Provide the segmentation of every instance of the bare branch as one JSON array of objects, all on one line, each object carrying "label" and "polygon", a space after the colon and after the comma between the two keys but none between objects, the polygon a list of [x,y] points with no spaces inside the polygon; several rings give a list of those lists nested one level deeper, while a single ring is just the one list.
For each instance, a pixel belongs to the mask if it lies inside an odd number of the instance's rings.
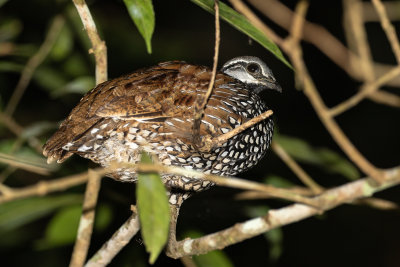
[{"label": "bare branch", "polygon": [[[0,204],[18,199],[36,196],[42,196],[52,192],[62,191],[75,186],[85,183],[88,179],[88,175],[87,171],[82,173],[64,177],[56,179],[52,181],[41,181],[34,185],[21,188],[9,188],[9,194],[0,195]],[[107,171],[101,168],[91,170],[96,171],[100,176],[104,175]]]},{"label": "bare branch", "polygon": [[176,243],[176,247],[172,250],[174,253],[168,255],[174,258],[179,258],[185,256],[204,254],[210,251],[218,249],[222,249],[230,245],[235,244],[263,233],[275,228],[293,223],[315,215],[345,203],[349,203],[357,199],[370,196],[377,192],[396,185],[400,184],[400,166],[393,169],[385,170],[384,175],[387,181],[379,186],[371,177],[358,180],[326,191],[320,195],[313,198],[315,202],[322,203],[319,209],[301,204],[295,204],[276,210],[270,210],[266,215],[252,219],[242,223],[238,223],[231,227],[224,230],[195,239],[187,238]]},{"label": "bare branch", "polygon": [[136,234],[140,228],[139,219],[137,215],[136,210],[132,210],[133,212],[126,222],[117,230],[109,240],[102,245],[102,246],[85,265],[85,267],[100,267],[108,265],[112,260],[120,251],[120,250],[126,246],[129,242]]},{"label": "bare branch", "polygon": [[385,7],[380,0],[372,0],[372,2],[380,18],[381,23],[382,27],[384,30],[390,43],[394,54],[398,64],[400,64],[400,46],[398,37],[396,33],[395,29],[389,19]]},{"label": "bare branch", "polygon": [[88,52],[94,53],[96,65],[96,84],[102,83],[107,80],[107,48],[104,42],[99,37],[95,23],[92,17],[87,5],[86,6],[85,0],[72,0],[78,12],[91,43],[93,48]]},{"label": "bare branch", "polygon": [[94,222],[95,212],[101,180],[97,172],[93,171],[89,169],[88,174],[88,182],[86,188],[83,205],[77,236],[72,255],[69,267],[76,267],[83,266],[86,259],[87,254],[93,229]]}]

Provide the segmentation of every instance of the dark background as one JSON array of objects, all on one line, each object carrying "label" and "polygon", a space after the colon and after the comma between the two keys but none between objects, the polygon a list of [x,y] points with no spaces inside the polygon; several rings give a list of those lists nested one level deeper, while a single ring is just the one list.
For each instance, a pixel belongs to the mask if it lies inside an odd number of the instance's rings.
[{"label": "dark background", "polygon": [[[382,211],[363,206],[344,205],[321,215],[283,227],[282,253],[276,261],[271,261],[269,256],[271,245],[262,235],[224,249],[235,266],[400,266],[400,248],[399,237],[400,213],[396,211]],[[211,15],[189,1],[153,1],[156,17],[156,26],[152,42],[153,54],[147,54],[144,42],[130,18],[122,1],[99,0],[88,2],[99,31],[108,48],[109,77],[114,78],[142,67],[153,65],[161,61],[179,60],[211,66],[214,48],[214,19]],[[344,156],[318,118],[305,95],[294,87],[294,73],[261,46],[222,21],[219,66],[231,58],[241,55],[258,56],[267,62],[283,89],[283,93],[267,92],[263,95],[265,101],[274,111],[278,131],[282,134],[298,137],[317,147],[327,147]],[[354,108],[337,117],[337,121],[353,143],[373,163],[382,169],[399,165],[400,133],[400,110],[365,100]],[[189,199],[183,206],[178,226],[178,233],[194,230],[210,233],[248,219],[246,211],[249,207],[267,206],[271,208],[277,208],[288,204],[277,200],[239,201],[233,199],[234,194],[241,191],[221,188],[214,188]],[[13,245],[1,243],[0,252],[3,266],[62,266],[68,263],[73,244],[41,250],[35,248],[35,241],[43,236],[50,215],[23,227],[23,242],[12,242],[13,235],[7,237]],[[0,20],[7,18],[17,18],[21,23],[22,29],[15,42],[19,44],[34,44],[37,48],[42,42],[51,20],[58,13],[67,14],[66,9],[71,8],[69,1],[34,0],[30,1],[15,0],[7,2],[0,10]],[[351,79],[345,72],[338,68],[314,47],[304,43],[304,58],[321,95],[329,107],[344,100],[355,93],[360,83]],[[68,94],[55,99],[34,80],[28,88],[14,116],[23,127],[39,120],[61,121],[80,99],[81,94]],[[94,232],[89,254],[92,255],[129,216],[129,205],[134,202],[134,185],[118,183],[110,179],[103,179],[99,201],[112,207],[112,221],[103,232]],[[342,21],[342,9],[340,1],[311,1],[307,19],[322,25],[345,44]],[[271,174],[278,175],[298,184],[297,177],[270,151],[261,164],[240,176],[257,181]],[[395,64],[388,42],[378,23],[368,23],[367,28],[374,61]],[[148,257],[138,235],[116,258],[110,266],[146,266]],[[339,175],[330,174],[312,165],[304,164],[304,168],[320,184],[327,187],[343,184],[349,180]],[[6,104],[19,77],[19,72],[0,72],[0,87],[2,106]],[[77,37],[79,30],[73,31],[74,53],[82,57],[83,67],[88,75],[94,75],[93,57],[86,55],[87,48]],[[82,171],[92,165],[82,158],[74,157],[67,161],[54,177]],[[45,178],[18,170],[10,179],[9,184],[19,186],[31,184]],[[392,188],[376,195],[400,203],[399,188]],[[154,266],[181,266],[180,262],[161,255]],[[62,73],[63,61],[49,60],[43,63]],[[24,63],[27,58],[9,57],[3,59]],[[286,34],[283,30],[265,20],[277,33]],[[74,192],[83,192],[84,186],[70,190]],[[296,1],[285,1],[292,9]],[[384,88],[397,94],[398,88]],[[51,135],[50,131],[43,135],[43,140]],[[3,137],[8,135],[3,128]],[[67,25],[73,22],[67,18]]]}]

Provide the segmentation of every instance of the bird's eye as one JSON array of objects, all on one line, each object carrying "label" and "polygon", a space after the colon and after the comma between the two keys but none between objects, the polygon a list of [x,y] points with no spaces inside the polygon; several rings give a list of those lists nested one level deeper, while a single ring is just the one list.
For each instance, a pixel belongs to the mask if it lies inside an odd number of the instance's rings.
[{"label": "bird's eye", "polygon": [[247,71],[251,73],[256,73],[260,72],[260,67],[259,65],[255,63],[252,63],[247,66]]}]

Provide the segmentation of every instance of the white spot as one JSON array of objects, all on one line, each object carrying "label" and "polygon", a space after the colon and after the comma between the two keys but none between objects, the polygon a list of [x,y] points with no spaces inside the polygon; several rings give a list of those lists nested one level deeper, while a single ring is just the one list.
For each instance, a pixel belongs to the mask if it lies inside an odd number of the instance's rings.
[{"label": "white spot", "polygon": [[97,136],[96,134],[96,139],[103,139],[104,137],[103,136],[98,134]]},{"label": "white spot", "polygon": [[144,137],[148,137],[149,136],[151,132],[147,130],[143,130],[142,132],[142,136]]},{"label": "white spot", "polygon": [[94,134],[100,130],[98,128],[94,128],[91,130],[91,134]]},{"label": "white spot", "polygon": [[254,152],[258,152],[259,150],[260,149],[256,146],[255,148],[254,146]]},{"label": "white spot", "polygon": [[230,161],[230,159],[229,158],[225,158],[221,161],[224,163],[229,163]]},{"label": "white spot", "polygon": [[188,241],[184,241],[183,248],[184,252],[186,253],[190,253],[192,250],[192,246],[193,240],[186,240]]},{"label": "white spot", "polygon": [[193,157],[192,160],[193,162],[198,163],[200,160],[200,158],[198,157]]},{"label": "white spot", "polygon": [[229,132],[229,129],[227,128],[221,128],[221,132],[224,133],[224,134]]},{"label": "white spot", "polygon": [[228,151],[224,151],[221,155],[221,157],[226,157],[228,155]]},{"label": "white spot", "polygon": [[90,146],[86,146],[84,143],[84,145],[78,148],[79,153],[80,152],[84,152],[93,148]]},{"label": "white spot", "polygon": [[182,158],[178,158],[178,161],[181,163],[186,163],[186,160]]},{"label": "white spot", "polygon": [[106,123],[102,125],[101,124],[100,129],[105,129],[108,125],[108,123]]},{"label": "white spot", "polygon": [[234,118],[230,117],[229,118],[229,122],[232,124],[236,124],[236,120]]},{"label": "white spot", "polygon": [[198,168],[202,168],[203,167],[203,163],[199,163],[194,165],[196,166],[194,167]]},{"label": "white spot", "polygon": [[169,199],[170,204],[174,204],[173,205],[177,203],[176,194],[172,194]]},{"label": "white spot", "polygon": [[173,147],[169,146],[165,148],[167,151],[173,151]]},{"label": "white spot", "polygon": [[173,120],[183,123],[184,121],[178,118],[173,118]]},{"label": "white spot", "polygon": [[253,234],[257,233],[261,231],[268,226],[264,219],[260,218],[256,218],[243,223],[243,224],[241,227],[241,232],[245,234]]},{"label": "white spot", "polygon": [[69,150],[69,149],[73,144],[74,143],[70,142],[68,143],[62,147],[64,150]]},{"label": "white spot", "polygon": [[136,143],[132,142],[129,142],[128,144],[131,149],[137,149],[139,147]]},{"label": "white spot", "polygon": [[137,128],[136,128],[133,127],[129,129],[129,133],[136,133],[140,130]]},{"label": "white spot", "polygon": [[222,169],[222,164],[217,164],[215,167],[215,169],[219,170]]}]

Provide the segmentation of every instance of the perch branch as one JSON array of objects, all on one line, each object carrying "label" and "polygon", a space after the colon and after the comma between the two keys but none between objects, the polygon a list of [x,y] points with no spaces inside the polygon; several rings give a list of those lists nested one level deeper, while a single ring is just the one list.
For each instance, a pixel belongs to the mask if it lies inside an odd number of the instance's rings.
[{"label": "perch branch", "polygon": [[221,249],[248,239],[275,228],[290,224],[313,216],[342,204],[350,203],[357,199],[370,196],[377,192],[396,185],[400,184],[400,166],[386,171],[385,169],[384,174],[386,182],[379,185],[370,177],[362,179],[325,191],[320,195],[313,198],[315,202],[321,203],[320,209],[301,204],[295,204],[276,210],[270,210],[266,215],[249,220],[242,223],[238,223],[231,227],[218,232],[195,239],[187,238],[185,240],[177,242],[175,247],[171,250],[169,256],[175,258],[179,258],[185,256],[204,254],[212,250]]}]

